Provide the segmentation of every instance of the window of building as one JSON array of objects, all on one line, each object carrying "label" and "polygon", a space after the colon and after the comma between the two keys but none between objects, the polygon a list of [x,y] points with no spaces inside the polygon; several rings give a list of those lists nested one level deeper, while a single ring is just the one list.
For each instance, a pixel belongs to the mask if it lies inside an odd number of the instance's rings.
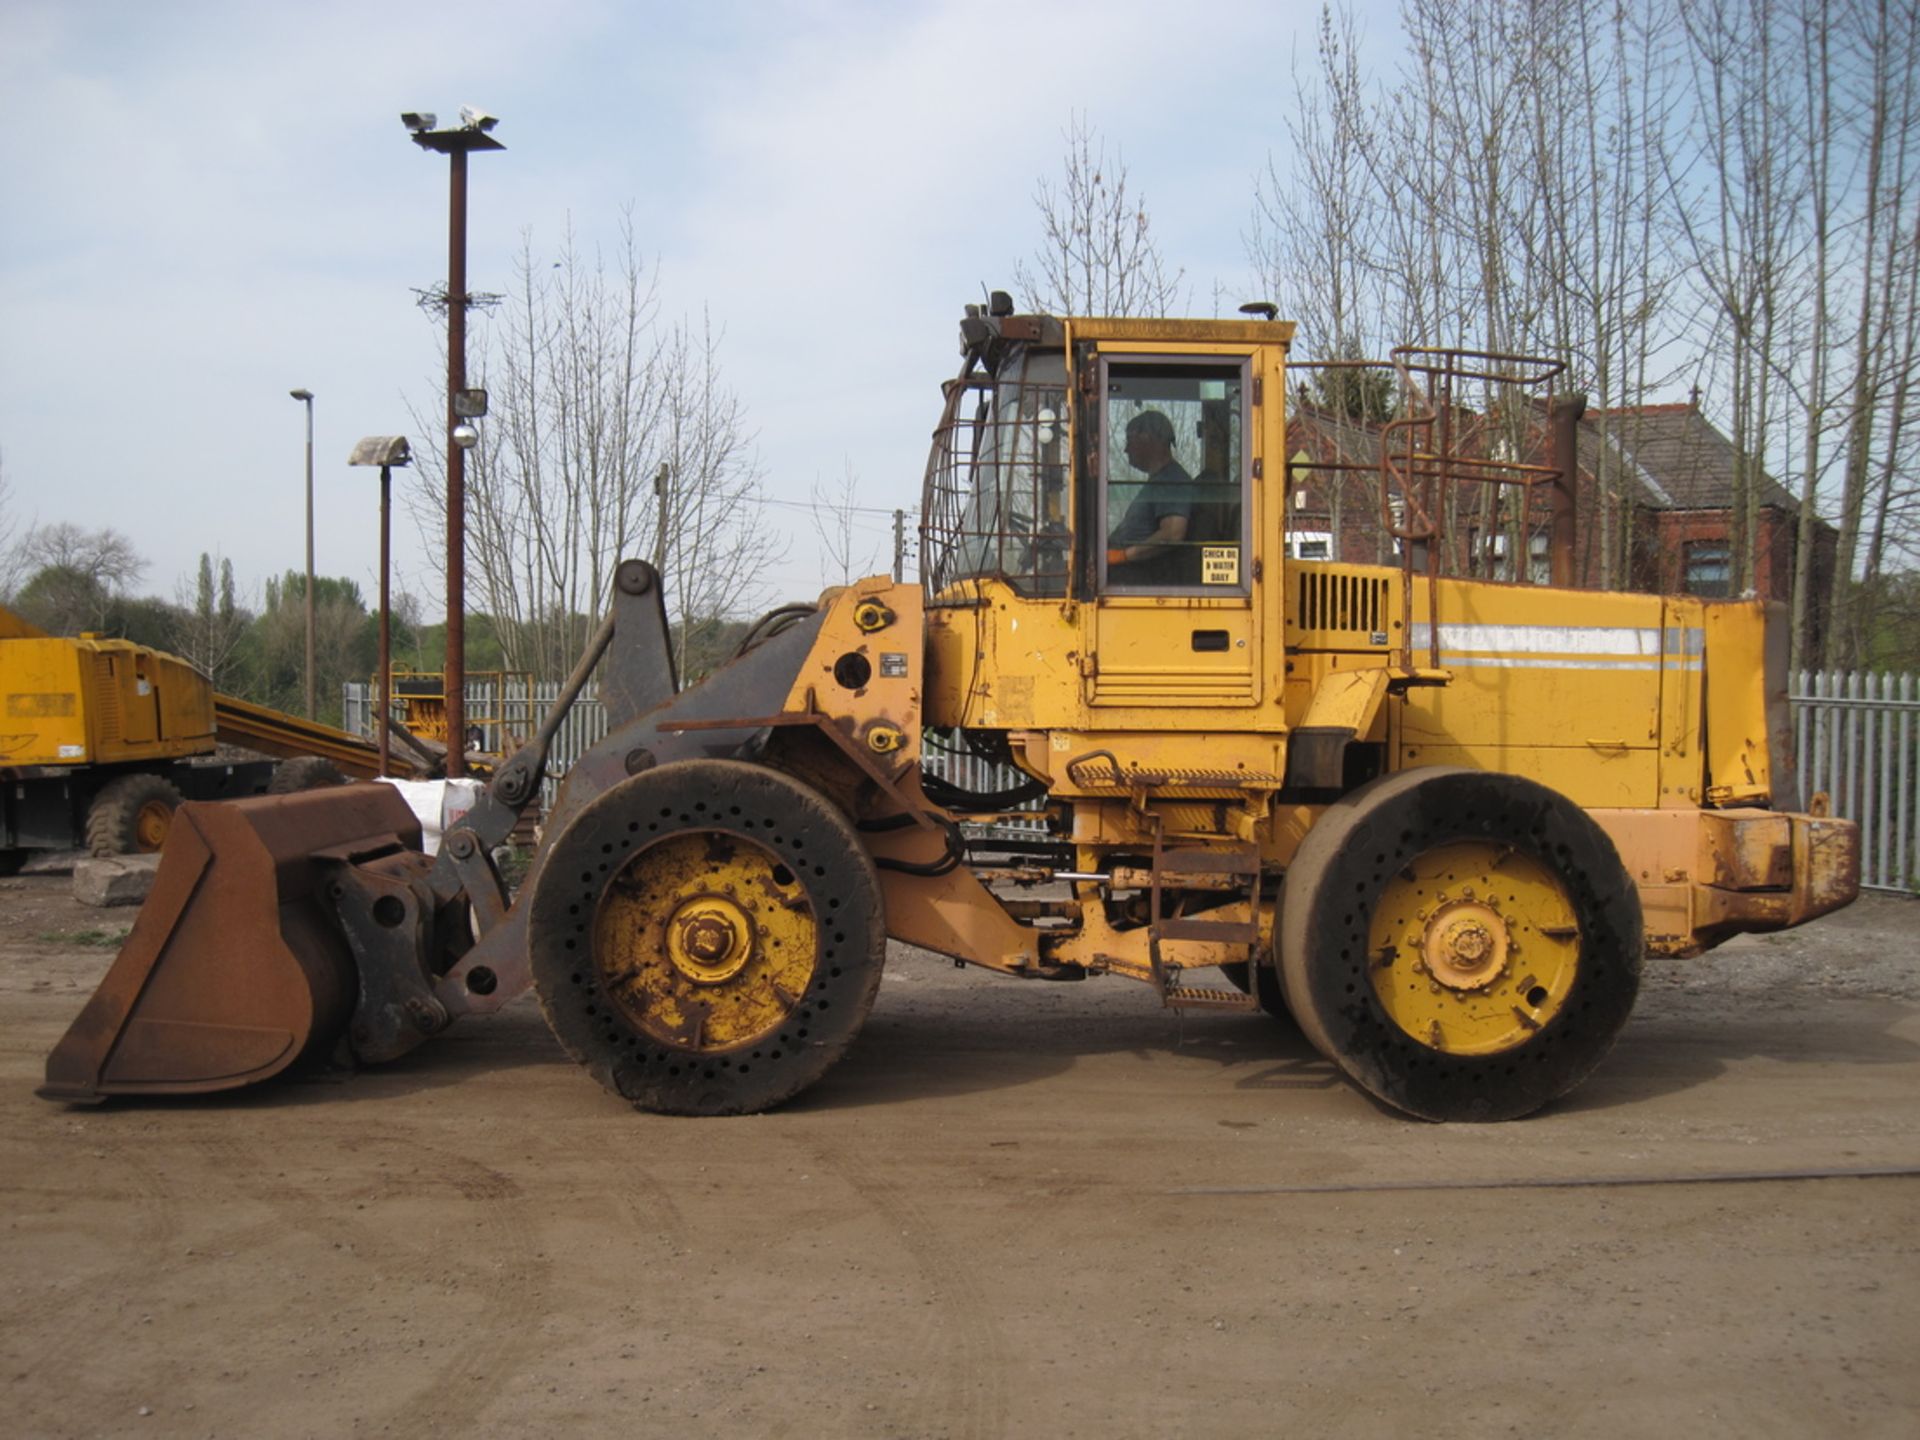
[{"label": "window of building", "polygon": [[1729,544],[1722,540],[1699,540],[1686,542],[1683,547],[1684,578],[1683,583],[1684,593],[1707,598],[1725,598],[1731,594],[1731,569]]},{"label": "window of building", "polygon": [[1330,532],[1314,531],[1293,531],[1286,535],[1286,553],[1289,559],[1315,561],[1333,560],[1332,536]]}]

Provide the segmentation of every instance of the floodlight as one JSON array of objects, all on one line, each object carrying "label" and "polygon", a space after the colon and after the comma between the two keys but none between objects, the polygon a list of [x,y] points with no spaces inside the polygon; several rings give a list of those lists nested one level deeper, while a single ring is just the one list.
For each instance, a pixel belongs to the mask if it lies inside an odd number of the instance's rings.
[{"label": "floodlight", "polygon": [[433,130],[437,123],[437,116],[431,112],[403,112],[401,117],[403,124],[411,131],[418,133]]}]

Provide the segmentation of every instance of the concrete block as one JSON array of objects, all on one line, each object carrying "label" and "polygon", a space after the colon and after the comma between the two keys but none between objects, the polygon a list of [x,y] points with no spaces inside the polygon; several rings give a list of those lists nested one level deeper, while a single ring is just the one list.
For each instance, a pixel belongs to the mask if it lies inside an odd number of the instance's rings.
[{"label": "concrete block", "polygon": [[152,888],[160,857],[156,854],[88,857],[77,860],[73,867],[73,895],[78,902],[99,907],[134,905],[142,903]]}]

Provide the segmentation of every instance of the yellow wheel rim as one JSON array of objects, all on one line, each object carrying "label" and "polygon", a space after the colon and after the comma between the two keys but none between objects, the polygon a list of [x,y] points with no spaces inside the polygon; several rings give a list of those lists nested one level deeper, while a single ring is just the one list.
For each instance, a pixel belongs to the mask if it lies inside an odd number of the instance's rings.
[{"label": "yellow wheel rim", "polygon": [[161,800],[151,800],[141,806],[135,818],[134,832],[137,849],[143,853],[151,853],[160,850],[166,838],[172,820],[172,806]]},{"label": "yellow wheel rim", "polygon": [[662,1042],[700,1053],[743,1046],[779,1028],[802,1000],[813,977],[818,951],[817,921],[804,887],[786,863],[752,841],[725,832],[705,831],[670,836],[635,855],[608,886],[595,919],[593,952],[607,992],[634,1026]]},{"label": "yellow wheel rim", "polygon": [[1581,939],[1573,909],[1551,871],[1536,859],[1502,845],[1461,841],[1427,850],[1390,880],[1375,910],[1369,933],[1369,974],[1377,998],[1395,1024],[1429,1049],[1456,1055],[1489,1055],[1521,1046],[1561,1011],[1577,977]]}]

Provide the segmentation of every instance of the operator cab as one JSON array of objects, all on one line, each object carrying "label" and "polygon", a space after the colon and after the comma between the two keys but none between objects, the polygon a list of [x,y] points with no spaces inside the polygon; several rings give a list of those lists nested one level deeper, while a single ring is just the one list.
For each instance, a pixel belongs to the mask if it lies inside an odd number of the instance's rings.
[{"label": "operator cab", "polygon": [[[966,580],[998,579],[1024,597],[1177,596],[1222,598],[1248,595],[1253,544],[1249,437],[1256,386],[1251,358],[1189,343],[1097,343],[1071,334],[1091,323],[1011,314],[1011,301],[998,291],[987,309],[971,305],[962,328],[965,365],[947,385],[944,415],[935,436],[923,495],[925,578],[930,603]],[[1135,321],[1128,330],[1169,329],[1168,322]]]}]

